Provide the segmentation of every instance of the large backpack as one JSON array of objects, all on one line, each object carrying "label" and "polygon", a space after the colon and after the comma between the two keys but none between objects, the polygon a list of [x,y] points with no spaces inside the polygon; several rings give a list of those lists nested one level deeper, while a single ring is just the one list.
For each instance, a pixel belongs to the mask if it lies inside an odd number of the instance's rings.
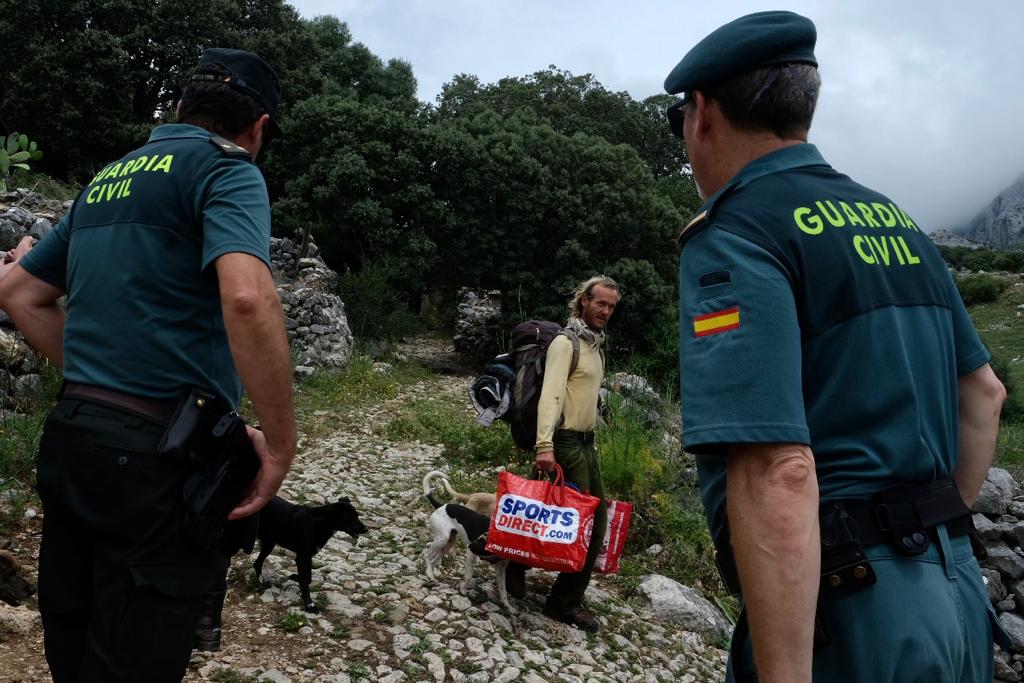
[{"label": "large backpack", "polygon": [[536,443],[537,427],[537,410],[542,387],[547,351],[550,344],[557,336],[566,336],[572,343],[573,353],[569,371],[570,375],[574,372],[579,362],[580,350],[578,337],[570,330],[555,322],[532,320],[516,325],[510,333],[510,361],[516,375],[512,395],[512,406],[503,418],[509,422],[513,439],[520,448],[533,451]]}]

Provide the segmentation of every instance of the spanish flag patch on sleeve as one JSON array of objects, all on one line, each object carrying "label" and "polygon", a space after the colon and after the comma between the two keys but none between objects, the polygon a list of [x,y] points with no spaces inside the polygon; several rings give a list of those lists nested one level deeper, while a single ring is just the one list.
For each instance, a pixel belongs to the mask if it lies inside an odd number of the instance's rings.
[{"label": "spanish flag patch on sleeve", "polygon": [[736,329],[740,327],[740,312],[739,307],[733,307],[731,308],[694,317],[693,322],[694,332],[696,337],[701,337],[724,332]]}]

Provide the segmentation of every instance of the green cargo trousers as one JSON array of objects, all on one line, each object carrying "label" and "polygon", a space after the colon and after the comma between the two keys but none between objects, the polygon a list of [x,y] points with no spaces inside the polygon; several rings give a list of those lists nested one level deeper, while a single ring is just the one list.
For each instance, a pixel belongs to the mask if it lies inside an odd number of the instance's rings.
[{"label": "green cargo trousers", "polygon": [[604,490],[595,446],[592,438],[588,441],[576,436],[560,432],[553,439],[556,463],[562,467],[566,483],[573,483],[583,492],[599,498],[600,502],[595,512],[592,535],[585,563],[580,572],[560,572],[546,600],[548,608],[558,612],[565,612],[582,605],[584,594],[590,580],[593,566],[602,546],[607,524],[607,512],[604,497]]},{"label": "green cargo trousers", "polygon": [[[1006,646],[1008,639],[997,621],[967,535],[950,539],[944,525],[935,530],[937,538],[922,555],[911,556],[885,543],[865,549],[878,580],[872,587],[834,599],[821,599],[817,616],[828,641],[814,650],[813,681],[822,683],[840,681],[847,683],[990,683],[993,679],[993,637]],[[726,681],[756,682],[749,636],[744,614],[734,634]]]}]

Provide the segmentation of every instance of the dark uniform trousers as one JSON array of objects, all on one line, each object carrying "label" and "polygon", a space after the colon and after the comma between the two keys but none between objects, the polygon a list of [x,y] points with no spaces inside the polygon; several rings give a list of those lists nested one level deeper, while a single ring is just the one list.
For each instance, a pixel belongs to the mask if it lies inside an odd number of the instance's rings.
[{"label": "dark uniform trousers", "polygon": [[46,656],[55,683],[161,683],[182,680],[189,659],[192,640],[203,594],[211,587],[218,570],[217,554],[199,549],[184,536],[183,485],[192,472],[181,460],[154,455],[165,427],[126,412],[80,400],[63,398],[47,418],[39,450],[37,480],[45,514],[39,568],[39,604],[43,622]]},{"label": "dark uniform trousers", "polygon": [[547,606],[557,612],[565,612],[582,605],[585,591],[590,582],[593,566],[602,546],[607,524],[607,511],[604,498],[605,497],[598,459],[592,432],[586,440],[575,433],[558,431],[553,439],[556,462],[562,467],[566,483],[575,483],[582,491],[600,499],[595,514],[591,539],[584,566],[579,572],[561,572],[550,590]]}]

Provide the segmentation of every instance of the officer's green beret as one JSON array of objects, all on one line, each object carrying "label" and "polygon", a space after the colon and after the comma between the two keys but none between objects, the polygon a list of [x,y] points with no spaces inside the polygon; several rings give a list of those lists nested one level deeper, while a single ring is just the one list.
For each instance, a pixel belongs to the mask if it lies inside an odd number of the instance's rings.
[{"label": "officer's green beret", "polygon": [[281,137],[281,131],[276,121],[274,113],[281,96],[281,90],[276,74],[270,66],[256,54],[242,50],[225,48],[209,48],[204,51],[196,68],[191,77],[192,81],[213,81],[222,82],[256,100],[270,116],[270,133],[272,137]]},{"label": "officer's green beret", "polygon": [[746,15],[722,26],[707,36],[689,51],[665,79],[664,88],[670,94],[688,92],[713,85],[735,76],[774,64],[801,63],[818,66],[813,52],[816,41],[816,30],[812,21],[795,13],[786,11],[766,11]]}]

